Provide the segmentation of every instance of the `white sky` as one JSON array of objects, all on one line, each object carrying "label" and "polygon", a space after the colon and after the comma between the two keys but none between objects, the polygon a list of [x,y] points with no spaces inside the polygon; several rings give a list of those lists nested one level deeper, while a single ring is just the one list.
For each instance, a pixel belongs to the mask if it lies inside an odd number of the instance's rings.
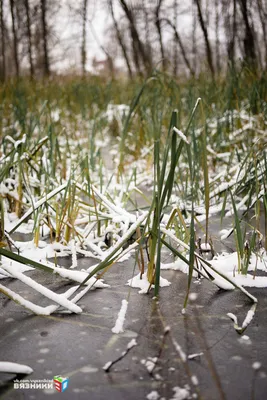
[{"label": "white sky", "polygon": [[[54,25],[57,29],[57,35],[59,39],[59,43],[53,50],[53,56],[59,59],[55,66],[61,70],[68,69],[72,67],[75,69],[80,68],[81,60],[82,21],[82,18],[78,10],[75,14],[75,9],[69,10],[68,6],[71,2],[71,8],[75,7],[74,2],[67,0],[63,0],[61,10],[54,17]],[[107,28],[111,24],[111,20],[108,16],[107,6],[105,6],[99,1],[88,0],[88,6],[87,39],[87,70],[91,70],[91,62],[94,56],[99,60],[104,59],[105,55],[97,42],[97,40],[103,45],[105,42],[104,38]],[[97,38],[96,40],[91,30],[91,24],[92,24]],[[76,6],[80,6],[81,2],[80,0]]]}]

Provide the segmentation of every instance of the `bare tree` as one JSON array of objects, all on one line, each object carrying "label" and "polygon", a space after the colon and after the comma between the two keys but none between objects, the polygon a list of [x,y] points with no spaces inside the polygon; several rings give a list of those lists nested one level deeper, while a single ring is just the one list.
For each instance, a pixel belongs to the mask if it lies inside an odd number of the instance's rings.
[{"label": "bare tree", "polygon": [[165,50],[163,44],[162,32],[161,27],[160,12],[162,4],[163,4],[163,0],[157,0],[157,4],[155,10],[155,24],[158,35],[159,40],[160,48],[161,53],[163,70],[165,71],[167,66],[167,61],[165,57]]},{"label": "bare tree", "polygon": [[263,5],[262,0],[257,0],[258,10],[258,12],[261,24],[263,34],[263,38],[265,50],[265,67],[267,70],[267,31],[266,27],[267,19],[267,4],[265,0],[265,5]]},{"label": "bare tree", "polygon": [[220,16],[219,5],[219,0],[215,0],[215,26],[216,44],[216,49],[215,53],[216,57],[216,65],[217,73],[219,73],[221,69],[220,54],[220,48],[219,31],[219,27],[220,19],[219,14]]},{"label": "bare tree", "polygon": [[[178,69],[178,49],[176,37],[174,31],[173,42],[173,71],[174,75],[177,75]],[[173,7],[173,24],[175,28],[177,25],[177,21],[178,5],[177,0],[174,0]]]},{"label": "bare tree", "polygon": [[246,62],[250,65],[256,66],[256,60],[255,41],[254,34],[252,24],[250,23],[249,16],[249,11],[248,7],[247,0],[239,0],[239,4],[241,11],[245,27],[245,33],[243,41],[244,47],[244,57]]},{"label": "bare tree", "polygon": [[236,48],[236,44],[238,39],[239,33],[237,27],[237,0],[222,0],[222,14],[224,21],[224,26],[227,48],[226,46],[228,61],[231,66],[235,67]]},{"label": "bare tree", "polygon": [[144,15],[145,29],[145,50],[148,55],[148,56],[152,64],[152,55],[151,36],[150,22],[149,15],[149,8],[148,3],[146,0],[142,0],[142,10]]},{"label": "bare tree", "polygon": [[82,71],[83,76],[85,75],[86,69],[87,52],[86,51],[86,36],[87,14],[88,0],[83,0],[82,15],[82,40],[81,53]]},{"label": "bare tree", "polygon": [[169,25],[171,26],[174,32],[175,38],[179,46],[185,63],[192,77],[193,75],[194,77],[194,71],[191,66],[189,60],[187,56],[186,51],[181,38],[176,28],[172,22],[168,19],[167,18],[163,18],[161,21],[163,22],[164,21]]},{"label": "bare tree", "polygon": [[6,79],[6,63],[5,44],[5,34],[4,17],[3,4],[3,0],[0,0],[0,20],[1,38],[1,58],[2,58],[0,79],[3,81]]},{"label": "bare tree", "polygon": [[[162,59],[162,67],[164,71],[172,71],[175,75],[179,72],[187,71],[194,77],[199,69],[202,52],[212,77],[224,69],[227,62],[235,65],[239,56],[252,68],[267,69],[267,0],[192,0],[185,2],[177,0],[101,0],[106,5],[111,23],[111,36],[107,45],[97,37],[98,46],[106,55],[106,70],[113,76],[116,72],[113,62],[119,51],[124,61],[129,77],[133,78],[135,71],[140,75],[151,74],[156,57]],[[78,32],[75,40],[79,40],[80,67],[81,73],[85,76],[87,59],[89,56],[87,38],[90,27],[88,14],[91,3],[87,0],[66,0],[62,2],[55,0],[0,0],[0,79],[4,80],[7,75],[20,75],[26,59],[29,65],[30,77],[41,75],[49,76],[52,64],[56,57],[51,54],[63,57],[64,49],[73,44],[59,42],[60,36],[53,17],[62,7],[68,7],[69,17],[75,19],[74,24],[79,23],[81,28],[80,39]],[[188,17],[191,12],[191,23],[180,28],[180,14]],[[57,46],[58,51],[48,52],[51,46]],[[224,28],[224,38],[221,38],[221,28]],[[170,43],[166,42],[171,33]],[[114,7],[117,3],[119,10]],[[173,60],[170,65],[168,59]],[[165,32],[166,27],[170,32]]]},{"label": "bare tree", "polygon": [[44,66],[44,75],[49,76],[50,74],[50,67],[48,51],[48,38],[47,19],[47,1],[45,0],[41,0],[41,12],[42,32],[42,42],[43,46]]},{"label": "bare tree", "polygon": [[255,41],[253,29],[252,25],[250,24],[249,17],[249,11],[248,7],[247,0],[239,0],[239,5],[243,19],[245,27],[245,33],[243,41],[244,47],[244,58],[247,63],[252,66],[252,65],[256,66],[256,58]]},{"label": "bare tree", "polygon": [[116,36],[119,44],[122,51],[123,56],[127,65],[128,73],[131,80],[133,78],[133,74],[130,62],[130,59],[129,59],[126,46],[124,42],[123,36],[120,30],[116,19],[114,14],[113,1],[114,0],[109,0],[109,5],[113,22],[116,33]]},{"label": "bare tree", "polygon": [[201,29],[203,33],[204,39],[205,44],[206,54],[208,65],[212,75],[213,78],[215,74],[212,58],[212,52],[208,34],[207,26],[204,20],[200,2],[200,0],[195,0],[195,3],[197,7],[198,13],[198,17]]},{"label": "bare tree", "polygon": [[232,34],[232,38],[229,44],[229,48],[228,53],[230,61],[232,61],[233,66],[235,62],[235,41],[237,26],[237,5],[236,0],[233,0],[233,21]]},{"label": "bare tree", "polygon": [[13,43],[14,58],[15,64],[16,76],[18,77],[20,74],[19,60],[18,53],[18,42],[17,37],[16,22],[14,4],[14,0],[10,0],[10,7],[12,22]]},{"label": "bare tree", "polygon": [[28,53],[30,68],[30,75],[32,79],[34,75],[34,73],[33,56],[32,51],[32,37],[31,26],[30,11],[29,0],[24,0],[24,4],[26,13],[27,21],[27,29],[28,47]]},{"label": "bare tree", "polygon": [[194,0],[192,0],[192,17],[193,21],[192,30],[192,56],[194,68],[194,72],[196,73],[197,69],[198,48],[197,47],[197,33],[196,35],[197,27],[197,19],[196,10],[194,6]]},{"label": "bare tree", "polygon": [[134,15],[132,8],[128,7],[125,1],[126,0],[120,0],[120,3],[125,14],[129,22],[132,43],[133,55],[136,67],[139,73],[141,73],[141,70],[139,61],[139,57],[141,57],[144,66],[146,71],[146,73],[150,73],[152,69],[151,60],[148,54],[146,53],[145,48],[140,38],[136,25]]}]

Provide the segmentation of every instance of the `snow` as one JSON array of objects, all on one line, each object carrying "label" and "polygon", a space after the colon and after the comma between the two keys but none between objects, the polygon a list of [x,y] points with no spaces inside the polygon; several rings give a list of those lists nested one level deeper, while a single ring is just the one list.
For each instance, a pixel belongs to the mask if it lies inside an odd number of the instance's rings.
[{"label": "snow", "polygon": [[69,268],[77,268],[77,255],[75,241],[74,239],[70,242],[72,257],[72,266]]},{"label": "snow", "polygon": [[255,361],[252,365],[252,368],[255,370],[259,370],[261,367],[261,363],[256,361],[256,363]]},{"label": "snow", "polygon": [[[135,216],[128,212],[124,209],[120,207],[115,205],[108,200],[106,196],[102,193],[93,185],[92,184],[92,189],[95,194],[99,197],[111,212],[115,213],[115,215],[119,215],[122,217],[120,218],[126,217],[129,221],[130,222],[134,223],[137,221],[136,220]],[[146,217],[147,214],[148,213],[144,213]],[[144,218],[140,221],[142,222],[144,219]]]},{"label": "snow", "polygon": [[249,336],[245,335],[244,335],[240,338],[245,341],[246,341],[250,340]]},{"label": "snow", "polygon": [[14,144],[14,148],[17,149],[19,145],[20,146],[22,144],[26,143],[26,134],[23,134],[23,136],[21,140],[17,140]]},{"label": "snow", "polygon": [[[10,274],[5,270],[3,270],[0,266],[0,279],[12,278],[12,275]],[[19,263],[20,267],[18,270],[21,272],[23,272],[34,269],[31,267],[25,266],[20,264]],[[3,260],[4,262],[4,258],[3,256]]]},{"label": "snow", "polygon": [[17,261],[12,261],[9,259],[3,256],[2,257],[0,266],[1,264],[3,268],[0,267],[0,279],[3,279],[7,277],[12,277],[12,276],[6,269],[11,265],[15,267],[17,271],[22,273],[28,271],[32,270],[35,268],[16,262]]},{"label": "snow", "polygon": [[[238,256],[237,252],[232,252],[234,253],[224,253],[221,255],[214,258],[211,263],[214,267],[224,271],[225,272],[231,272],[233,276],[233,271],[237,271],[238,261]],[[251,256],[250,263],[248,267],[248,271],[254,271],[255,269],[260,270],[267,272],[267,258],[266,253],[262,253],[264,254],[257,254],[259,255],[253,254]]]},{"label": "snow", "polygon": [[173,131],[176,133],[177,133],[178,136],[187,144],[189,144],[189,142],[187,138],[180,130],[175,127],[173,127]]},{"label": "snow", "polygon": [[257,306],[257,302],[254,302],[251,307],[247,313],[245,318],[242,324],[242,326],[239,326],[238,323],[237,318],[235,314],[230,313],[226,314],[233,320],[234,324],[234,328],[240,333],[241,333],[245,330],[252,320],[255,314],[256,306]]},{"label": "snow", "polygon": [[238,340],[241,344],[249,346],[252,344],[250,337],[246,335],[242,335]]},{"label": "snow", "polygon": [[90,365],[86,366],[85,366],[81,368],[80,367],[80,372],[88,374],[86,373],[94,373],[98,372],[98,368],[94,367],[93,367]]},{"label": "snow", "polygon": [[200,248],[202,251],[211,251],[211,245],[208,243],[201,243]]},{"label": "snow", "polygon": [[132,339],[127,345],[127,350],[130,350],[132,347],[137,346],[137,343],[136,339]]},{"label": "snow", "polygon": [[179,344],[178,343],[174,338],[172,341],[175,349],[179,355],[182,361],[185,362],[186,362],[187,357],[186,356],[186,355]]},{"label": "snow", "polygon": [[50,352],[50,349],[46,348],[43,348],[39,350],[41,354],[46,354]]},{"label": "snow", "polygon": [[118,315],[115,325],[112,329],[112,332],[118,334],[124,332],[124,331],[123,327],[127,310],[128,305],[128,301],[124,299],[122,302],[121,308]]},{"label": "snow", "polygon": [[23,374],[31,374],[33,371],[33,369],[26,365],[10,362],[6,362],[0,361],[0,372],[6,373]]},{"label": "snow", "polygon": [[[148,290],[150,286],[149,280],[148,282],[146,271],[141,278],[143,279],[140,279],[140,273],[134,277],[128,280],[127,285],[131,286],[130,287],[142,289],[138,292],[141,294],[147,293]],[[160,278],[160,287],[166,287],[170,285],[171,284],[168,280],[161,277]],[[151,285],[152,288],[154,288],[154,285]]]},{"label": "snow", "polygon": [[106,118],[107,118],[108,122],[112,122],[114,118],[120,122],[121,122],[124,117],[129,113],[130,109],[128,105],[122,104],[108,104],[107,110],[105,114]]},{"label": "snow", "polygon": [[[249,274],[245,275],[238,272],[238,256],[237,252],[230,253],[232,254],[224,253],[215,257],[208,264],[204,263],[206,269],[214,277],[213,283],[222,289],[227,290],[233,290],[235,286],[244,287],[255,287],[262,288],[267,287],[267,276],[259,276]],[[267,256],[265,251],[263,254],[251,254],[250,263],[248,267],[248,272],[259,270],[267,272]],[[178,258],[175,262],[161,265],[161,269],[171,269],[178,270],[184,273],[188,273],[189,269],[187,264]],[[167,231],[163,226],[161,229],[163,233],[169,236],[169,237],[187,250],[189,250],[189,246],[176,237],[171,231]],[[199,260],[203,260],[196,251],[195,253]],[[218,273],[211,269],[208,265],[214,268]],[[197,275],[196,271],[194,271],[193,276]],[[188,259],[188,254],[183,256]],[[229,279],[230,280],[225,280],[224,276]],[[201,272],[205,275],[204,271]]]},{"label": "snow", "polygon": [[[59,267],[55,267],[53,263],[47,262],[47,258],[54,258],[56,253],[57,257],[61,256],[65,256],[69,255],[68,248],[60,243],[46,244],[46,242],[39,241],[39,245],[43,248],[36,247],[32,241],[28,242],[15,242],[17,246],[20,250],[21,255],[30,259],[38,261],[51,268],[51,271],[61,276],[61,277],[69,279],[79,283],[82,283],[88,275],[88,272],[84,271],[75,270],[75,271]],[[26,271],[34,269],[34,268],[24,265],[15,261],[11,261],[5,257],[2,257],[2,268],[0,268],[0,274],[5,274],[5,276],[0,276],[1,279],[8,276],[15,276],[9,271],[16,271],[22,273]],[[94,288],[105,288],[110,286],[103,283],[103,279],[98,279],[91,277],[85,284]]]},{"label": "snow", "polygon": [[182,388],[178,386],[174,387],[173,386],[173,391],[175,392],[171,400],[182,400],[189,399],[190,397],[190,393],[188,389],[186,388]]},{"label": "snow", "polygon": [[[40,293],[51,300],[57,303],[75,313],[81,313],[82,309],[78,306],[62,296],[58,295],[49,289],[38,283],[29,277],[24,275],[24,274],[17,271],[16,270],[13,266],[9,266],[8,268],[8,272],[13,276]],[[4,269],[6,268],[8,267],[4,267]]]},{"label": "snow", "polygon": [[232,313],[227,313],[227,317],[228,315],[233,321],[236,325],[238,324],[236,315]]},{"label": "snow", "polygon": [[16,302],[20,304],[34,313],[38,315],[50,315],[52,311],[47,308],[41,307],[32,303],[13,291],[7,288],[0,284],[0,291],[1,291],[6,294],[12,299]]},{"label": "snow", "polygon": [[190,360],[201,356],[205,353],[201,352],[200,353],[196,353],[189,355],[188,356],[189,361]]},{"label": "snow", "polygon": [[[55,274],[56,273],[59,275],[64,278],[67,278],[76,282],[81,283],[88,277],[88,273],[84,271],[74,271],[59,267],[54,267],[53,269]],[[106,284],[104,284],[102,279],[97,279],[93,277],[92,277],[84,284],[86,285],[92,287],[90,286],[97,288],[105,288],[110,286]]]},{"label": "snow", "polygon": [[198,296],[198,294],[194,292],[190,292],[192,293],[189,293],[189,300],[192,301],[196,301]]},{"label": "snow", "polygon": [[199,384],[198,378],[194,375],[192,375],[191,378],[192,383],[195,387],[196,386]]},{"label": "snow", "polygon": [[162,262],[161,266],[161,270],[175,270],[180,271],[184,273],[188,273],[188,264],[184,262],[184,261],[179,258],[177,260],[171,263],[163,264]]},{"label": "snow", "polygon": [[149,357],[146,359],[141,360],[141,362],[146,368],[149,373],[153,373],[152,372],[158,360],[158,358],[157,357],[151,358],[153,357]]},{"label": "snow", "polygon": [[62,244],[57,242],[50,244],[46,243],[45,241],[39,240],[38,248],[34,243],[34,241],[24,242],[16,241],[15,243],[16,247],[20,250],[20,255],[30,259],[35,260],[40,262],[45,261],[49,258],[62,257],[70,255],[70,249]]},{"label": "snow", "polygon": [[154,390],[154,391],[151,392],[145,397],[149,400],[157,400],[161,397],[160,396],[158,392]]},{"label": "snow", "polygon": [[242,328],[246,328],[249,325],[253,318],[255,313],[255,309],[250,309],[247,313],[246,317],[242,324]]},{"label": "snow", "polygon": [[112,361],[107,362],[103,367],[103,370],[107,371],[110,367],[112,365]]},{"label": "snow", "polygon": [[[134,216],[135,221],[133,222],[131,226],[120,238],[117,242],[116,245],[109,249],[105,254],[107,254],[107,256],[109,256],[114,253],[115,253],[116,250],[120,249],[127,240],[135,233],[137,229],[146,218],[148,214],[148,212],[145,212],[141,214],[137,219]],[[129,220],[130,222],[130,217]]]}]

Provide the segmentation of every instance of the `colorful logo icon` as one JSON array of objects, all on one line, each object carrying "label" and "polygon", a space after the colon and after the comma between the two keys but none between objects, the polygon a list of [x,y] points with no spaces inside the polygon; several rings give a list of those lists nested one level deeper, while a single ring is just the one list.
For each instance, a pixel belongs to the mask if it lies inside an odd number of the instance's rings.
[{"label": "colorful logo icon", "polygon": [[54,382],[54,386],[56,390],[60,392],[64,392],[68,387],[69,379],[68,377],[63,377],[59,375],[58,376],[54,376],[53,380]]}]

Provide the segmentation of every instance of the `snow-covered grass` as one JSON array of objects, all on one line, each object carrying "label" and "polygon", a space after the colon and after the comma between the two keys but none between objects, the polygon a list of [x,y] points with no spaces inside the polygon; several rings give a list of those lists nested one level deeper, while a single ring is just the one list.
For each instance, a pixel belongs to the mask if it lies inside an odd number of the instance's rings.
[{"label": "snow-covered grass", "polygon": [[[243,286],[267,287],[267,277],[256,274],[259,270],[266,272],[266,223],[267,199],[266,115],[267,109],[265,95],[255,100],[249,94],[254,93],[256,82],[237,96],[228,91],[233,88],[227,80],[219,95],[209,83],[196,82],[191,86],[177,86],[176,82],[155,72],[154,77],[143,84],[130,85],[124,94],[123,83],[114,82],[110,87],[97,86],[88,82],[75,87],[66,82],[63,86],[40,88],[40,98],[34,101],[29,87],[22,81],[17,88],[9,88],[3,99],[1,127],[3,138],[0,149],[0,240],[2,248],[9,245],[13,252],[20,252],[10,265],[4,256],[1,261],[0,278],[14,277],[34,286],[39,292],[74,312],[80,312],[79,306],[75,304],[80,295],[75,296],[75,301],[48,292],[31,281],[29,267],[38,268],[38,262],[44,266],[43,273],[49,272],[47,266],[53,267],[53,273],[91,287],[105,287],[99,277],[111,270],[111,266],[135,254],[138,261],[139,274],[128,281],[129,286],[138,287],[142,293],[154,288],[156,296],[160,286],[170,285],[160,274],[166,266],[162,261],[162,251],[168,249],[176,260],[167,266],[188,273],[187,299],[193,274],[202,275],[224,289],[240,288],[246,294]],[[216,245],[219,235],[210,230],[210,219],[219,213],[223,219],[232,217],[232,226],[223,232],[223,241],[231,238],[237,249],[230,254],[217,254]],[[96,259],[96,264],[86,271],[79,271],[79,255]],[[69,256],[72,260],[71,269],[59,268],[56,264],[59,256]],[[113,330],[122,331],[127,308],[124,304]],[[14,234],[20,232],[31,234],[31,240],[24,243],[16,241]],[[11,293],[6,287],[5,292],[21,303],[20,294]],[[55,260],[54,266],[47,262],[47,258]],[[208,98],[204,89],[214,94]],[[250,313],[242,326],[250,319]],[[196,235],[196,231],[200,232],[200,239]]]},{"label": "snow-covered grass", "polygon": [[6,362],[0,361],[0,372],[2,372],[14,374],[30,374],[34,371],[29,366],[21,364],[10,362]]}]

